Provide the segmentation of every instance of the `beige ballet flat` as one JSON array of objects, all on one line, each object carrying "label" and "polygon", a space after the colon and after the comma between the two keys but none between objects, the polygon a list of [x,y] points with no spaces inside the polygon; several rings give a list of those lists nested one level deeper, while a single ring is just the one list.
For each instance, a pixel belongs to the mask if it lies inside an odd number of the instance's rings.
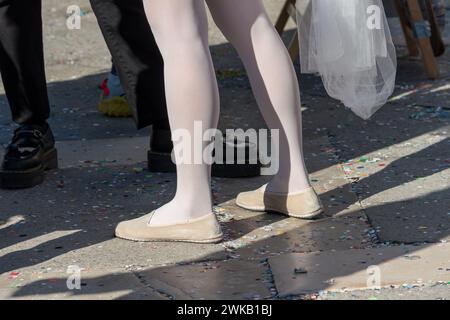
[{"label": "beige ballet flat", "polygon": [[323,212],[323,207],[316,193],[312,187],[298,193],[287,194],[268,192],[266,190],[267,185],[265,185],[254,191],[240,193],[236,199],[236,203],[238,206],[248,210],[257,211],[271,211],[280,213],[292,217],[304,219],[311,219],[319,215]]},{"label": "beige ballet flat", "polygon": [[219,224],[214,213],[200,218],[190,220],[185,223],[163,226],[151,226],[150,223],[155,211],[139,218],[119,223],[115,231],[116,237],[128,240],[147,242],[179,242],[202,243],[218,243],[224,238]]}]

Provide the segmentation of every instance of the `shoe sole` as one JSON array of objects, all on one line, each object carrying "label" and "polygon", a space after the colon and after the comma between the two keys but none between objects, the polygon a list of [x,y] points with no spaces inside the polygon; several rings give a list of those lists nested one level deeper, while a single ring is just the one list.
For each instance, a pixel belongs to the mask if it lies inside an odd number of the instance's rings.
[{"label": "shoe sole", "polygon": [[284,215],[285,216],[292,217],[294,218],[308,220],[313,219],[320,215],[324,212],[323,208],[321,208],[312,212],[304,214],[305,215],[296,215],[283,211],[282,211],[275,209],[263,207],[255,207],[243,205],[236,202],[236,205],[242,208],[250,211],[261,212],[270,212]]},{"label": "shoe sole", "polygon": [[[260,164],[212,164],[212,177],[229,178],[244,178],[260,176],[261,167]],[[171,154],[167,153],[161,153],[152,151],[148,151],[148,168],[150,172],[168,173],[172,173],[176,172],[176,165],[172,161]]]},{"label": "shoe sole", "polygon": [[0,188],[7,189],[19,189],[30,188],[40,184],[44,182],[45,176],[45,171],[59,168],[58,167],[58,161],[57,150],[54,148],[45,153],[43,157],[43,163],[39,166],[28,170],[20,171],[0,171]]},{"label": "shoe sole", "polygon": [[191,240],[185,239],[142,239],[126,237],[116,234],[116,237],[121,239],[128,240],[136,242],[182,242],[186,243],[207,244],[214,244],[219,243],[223,241],[223,235],[214,238],[208,239]]}]

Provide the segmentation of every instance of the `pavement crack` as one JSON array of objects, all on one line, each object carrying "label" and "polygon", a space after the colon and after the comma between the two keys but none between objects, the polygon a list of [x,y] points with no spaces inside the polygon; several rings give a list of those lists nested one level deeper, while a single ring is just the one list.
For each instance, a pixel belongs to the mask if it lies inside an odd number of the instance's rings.
[{"label": "pavement crack", "polygon": [[381,242],[377,231],[368,215],[367,216],[366,211],[362,203],[360,194],[358,192],[358,186],[360,182],[360,179],[351,178],[344,172],[343,164],[348,159],[344,159],[339,151],[342,147],[338,140],[337,135],[327,131],[326,133],[330,144],[334,151],[335,160],[338,162],[346,180],[347,180],[350,191],[354,196],[358,205],[360,211],[364,216],[367,222],[369,228],[367,233],[365,236],[369,239],[372,244],[380,244]]},{"label": "pavement crack", "polygon": [[134,271],[132,271],[131,274],[136,277],[141,284],[146,288],[151,290],[155,293],[156,293],[169,300],[175,300],[175,297],[166,292],[163,291],[163,290],[153,287],[151,284],[146,281],[145,277],[138,272]]}]

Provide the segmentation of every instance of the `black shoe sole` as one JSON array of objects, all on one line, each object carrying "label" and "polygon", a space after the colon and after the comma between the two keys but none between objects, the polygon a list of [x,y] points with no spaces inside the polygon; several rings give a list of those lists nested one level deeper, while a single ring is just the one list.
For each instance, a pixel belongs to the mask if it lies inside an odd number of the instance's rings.
[{"label": "black shoe sole", "polygon": [[58,169],[58,161],[57,150],[54,148],[49,151],[43,156],[43,163],[38,167],[23,171],[0,171],[0,188],[7,189],[19,189],[30,188],[40,184],[44,182],[45,176],[45,170]]},{"label": "black shoe sole", "polygon": [[[261,171],[261,167],[260,163],[254,164],[245,163],[247,164],[212,164],[212,177],[231,178],[244,178],[260,176]],[[167,173],[172,173],[176,172],[176,165],[172,161],[170,153],[163,153],[151,151],[148,151],[148,168],[150,172]]]}]

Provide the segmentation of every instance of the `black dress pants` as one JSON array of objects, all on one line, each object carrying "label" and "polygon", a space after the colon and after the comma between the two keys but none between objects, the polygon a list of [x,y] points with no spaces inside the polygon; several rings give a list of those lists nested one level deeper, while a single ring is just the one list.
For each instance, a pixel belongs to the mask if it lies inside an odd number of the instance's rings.
[{"label": "black dress pants", "polygon": [[[132,109],[138,128],[154,124],[166,126],[168,122],[165,100],[163,64],[162,58],[145,15],[142,0],[91,0],[91,4],[114,61],[129,103]],[[0,70],[9,104],[12,110],[13,120],[19,124],[28,123],[39,123],[45,121],[49,116],[49,105],[46,87],[42,33],[41,0],[0,0]]]},{"label": "black dress pants", "polygon": [[12,113],[13,120],[18,124],[33,123],[43,123],[49,116],[49,104],[46,86],[46,81],[44,63],[41,12],[41,0],[0,0],[0,70],[6,94]]}]

